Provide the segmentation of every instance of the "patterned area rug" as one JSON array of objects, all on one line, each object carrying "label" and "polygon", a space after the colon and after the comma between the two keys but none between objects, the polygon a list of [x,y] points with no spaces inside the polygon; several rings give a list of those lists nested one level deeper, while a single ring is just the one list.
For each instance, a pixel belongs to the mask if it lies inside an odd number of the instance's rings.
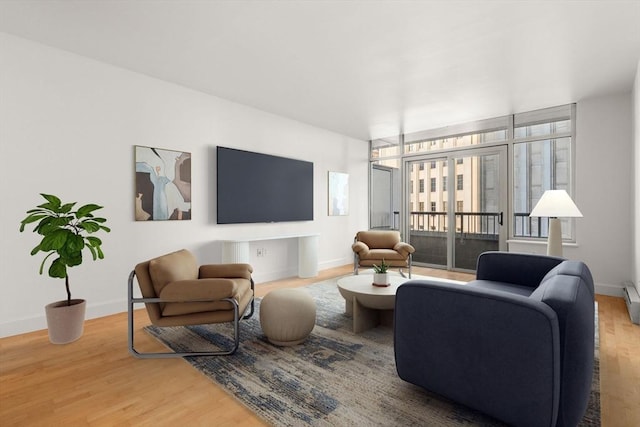
[{"label": "patterned area rug", "polygon": [[[359,425],[377,426],[448,425],[468,425],[499,426],[503,424],[478,412],[446,400],[400,379],[395,370],[392,329],[388,327],[379,327],[357,335],[351,332],[351,318],[344,315],[344,300],[337,290],[336,279],[307,286],[317,305],[317,322],[312,334],[304,344],[292,347],[276,347],[268,343],[260,327],[258,310],[251,319],[241,322],[240,347],[234,355],[218,357],[191,357],[185,359],[197,369],[219,384],[267,422],[276,426],[336,426]],[[192,327],[162,328],[151,326],[144,328],[166,345],[175,350],[215,348],[215,342],[228,347],[232,329],[229,325],[207,325]],[[599,367],[596,350],[596,366],[589,408],[580,426],[600,426]],[[259,310],[259,299],[255,308]]]}]

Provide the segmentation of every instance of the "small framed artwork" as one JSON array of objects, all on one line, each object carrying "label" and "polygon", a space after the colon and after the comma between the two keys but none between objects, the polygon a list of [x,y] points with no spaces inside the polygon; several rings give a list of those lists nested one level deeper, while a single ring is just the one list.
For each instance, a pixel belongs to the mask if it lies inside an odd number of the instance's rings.
[{"label": "small framed artwork", "polygon": [[180,220],[191,220],[191,153],[143,146],[135,146],[135,169],[136,173],[135,208],[135,221]]},{"label": "small framed artwork", "polygon": [[328,216],[341,216],[348,215],[349,211],[349,175],[345,173],[328,171]]}]

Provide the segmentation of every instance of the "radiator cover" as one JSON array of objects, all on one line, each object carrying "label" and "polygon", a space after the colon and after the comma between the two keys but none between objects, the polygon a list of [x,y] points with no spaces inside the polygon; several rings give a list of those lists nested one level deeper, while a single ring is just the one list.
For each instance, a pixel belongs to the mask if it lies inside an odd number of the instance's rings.
[{"label": "radiator cover", "polygon": [[628,284],[624,287],[623,291],[625,302],[627,306],[630,317],[632,322],[636,324],[640,324],[640,296],[635,288],[632,284]]}]

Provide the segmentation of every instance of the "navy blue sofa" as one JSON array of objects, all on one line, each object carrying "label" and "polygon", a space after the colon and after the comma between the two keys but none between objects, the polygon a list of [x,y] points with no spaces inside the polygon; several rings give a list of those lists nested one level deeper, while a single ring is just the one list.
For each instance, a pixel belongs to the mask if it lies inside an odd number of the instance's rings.
[{"label": "navy blue sofa", "polygon": [[412,280],[400,286],[396,295],[394,341],[397,372],[402,379],[515,426],[576,426],[583,417],[589,400],[593,372],[594,350],[594,283],[588,267],[582,262],[538,255],[501,252],[486,252],[478,258],[476,280],[464,285],[422,280]]}]

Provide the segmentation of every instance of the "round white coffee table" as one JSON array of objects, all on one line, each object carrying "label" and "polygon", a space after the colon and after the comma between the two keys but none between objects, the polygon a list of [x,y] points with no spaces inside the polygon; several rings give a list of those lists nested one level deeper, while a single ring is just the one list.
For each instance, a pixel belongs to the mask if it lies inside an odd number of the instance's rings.
[{"label": "round white coffee table", "polygon": [[[395,295],[398,287],[410,279],[397,275],[393,274],[389,276],[390,286],[384,287],[378,287],[373,285],[373,275],[364,273],[362,274],[343,277],[337,280],[338,288],[341,294],[345,299],[345,313],[353,317],[353,329],[354,333],[359,333],[379,325],[393,326],[393,311],[395,307]],[[419,278],[414,275],[414,279]]]},{"label": "round white coffee table", "polygon": [[424,280],[460,284],[465,284],[460,281],[434,277],[422,276],[413,274],[411,279],[404,277],[394,272],[389,275],[390,286],[386,287],[373,286],[373,277],[371,273],[364,272],[358,275],[345,276],[337,280],[338,290],[345,299],[345,313],[353,317],[353,330],[356,334],[380,325],[393,326],[395,303],[395,297],[397,289],[400,285],[410,280]]}]

